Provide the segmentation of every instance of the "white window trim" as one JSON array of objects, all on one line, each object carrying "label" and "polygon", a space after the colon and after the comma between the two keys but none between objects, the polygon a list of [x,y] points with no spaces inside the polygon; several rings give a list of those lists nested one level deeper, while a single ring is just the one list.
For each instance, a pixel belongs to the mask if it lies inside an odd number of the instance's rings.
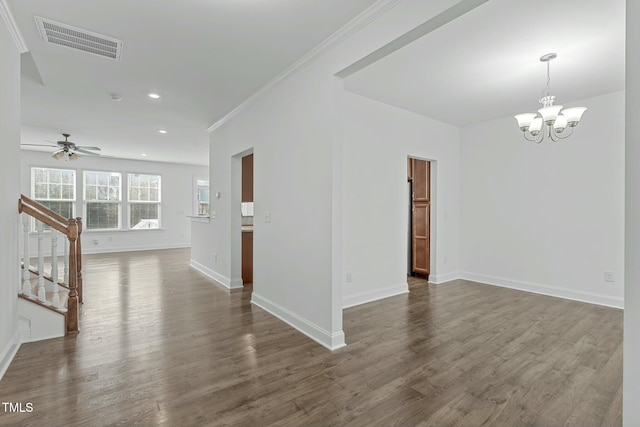
[{"label": "white window trim", "polygon": [[[77,218],[77,192],[78,188],[77,184],[78,176],[78,169],[72,168],[68,169],[64,168],[52,167],[48,166],[30,165],[30,198],[38,202],[64,202],[71,203],[72,218]],[[73,199],[47,199],[37,198],[35,195],[36,180],[35,182],[35,169],[53,170],[69,172],[73,172],[74,176],[73,185]],[[36,233],[35,219],[32,218],[29,233]],[[50,233],[51,229],[47,229],[43,232]]]}]

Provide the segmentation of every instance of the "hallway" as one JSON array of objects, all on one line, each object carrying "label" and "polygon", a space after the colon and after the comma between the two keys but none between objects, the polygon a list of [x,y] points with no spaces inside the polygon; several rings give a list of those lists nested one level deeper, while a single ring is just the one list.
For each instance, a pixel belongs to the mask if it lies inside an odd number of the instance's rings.
[{"label": "hallway", "polygon": [[1,401],[33,403],[32,413],[0,413],[1,425],[169,425],[417,425],[532,425],[621,426],[622,378],[622,311],[598,306],[463,281],[431,286],[418,279],[410,279],[411,293],[345,310],[344,327],[348,346],[333,353],[250,303],[250,289],[230,292],[189,267],[189,249],[86,255],[84,262],[85,303],[81,308],[80,335],[23,345],[0,384]]}]

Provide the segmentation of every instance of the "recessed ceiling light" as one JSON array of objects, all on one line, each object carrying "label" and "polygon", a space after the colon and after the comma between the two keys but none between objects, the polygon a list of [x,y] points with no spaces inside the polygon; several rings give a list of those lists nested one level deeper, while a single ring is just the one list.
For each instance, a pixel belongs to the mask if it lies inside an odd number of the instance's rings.
[{"label": "recessed ceiling light", "polygon": [[145,157],[148,155],[146,153],[142,153],[141,156]]},{"label": "recessed ceiling light", "polygon": [[167,133],[167,130],[161,129],[157,131],[160,133],[165,134]]},{"label": "recessed ceiling light", "polygon": [[160,95],[156,93],[150,93],[147,95],[151,98],[155,99],[159,99],[160,97]]}]

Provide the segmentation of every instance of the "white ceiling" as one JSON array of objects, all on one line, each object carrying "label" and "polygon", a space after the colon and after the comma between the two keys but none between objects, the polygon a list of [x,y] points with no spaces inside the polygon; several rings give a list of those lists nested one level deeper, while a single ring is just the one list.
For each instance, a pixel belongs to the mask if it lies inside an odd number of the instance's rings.
[{"label": "white ceiling", "polygon": [[[23,68],[22,99],[22,143],[42,143],[59,140],[63,132],[71,133],[71,140],[79,145],[100,146],[103,154],[112,157],[206,165],[208,161],[208,135],[206,129],[313,48],[373,4],[375,0],[193,0],[168,1],[146,0],[114,0],[99,2],[76,0],[7,0],[27,44],[42,81],[28,68]],[[122,61],[118,62],[54,45],[45,45],[38,33],[34,16],[42,17],[122,40],[124,44]],[[163,97],[155,102],[146,96],[150,92],[157,92]],[[116,103],[111,98],[112,92],[123,97]],[[167,134],[159,134],[158,129],[167,129]]]},{"label": "white ceiling", "polygon": [[546,85],[546,65],[538,61],[543,54],[556,52],[559,56],[551,62],[551,93],[557,97],[556,104],[571,106],[573,101],[624,89],[625,31],[625,0],[492,0],[474,10],[397,51],[346,79],[345,88],[350,91],[455,125],[462,126],[525,112],[535,112],[539,107],[538,101]]}]

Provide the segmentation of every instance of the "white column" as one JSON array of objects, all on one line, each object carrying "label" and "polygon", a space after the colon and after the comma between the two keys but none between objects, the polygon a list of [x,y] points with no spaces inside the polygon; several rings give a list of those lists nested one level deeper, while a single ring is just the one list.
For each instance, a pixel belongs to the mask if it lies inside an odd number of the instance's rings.
[{"label": "white column", "polygon": [[58,278],[58,268],[57,251],[57,247],[58,231],[52,229],[51,233],[51,273],[53,290],[53,294],[52,303],[56,309],[60,307],[59,293]]},{"label": "white column", "polygon": [[43,241],[43,237],[44,225],[40,220],[36,220],[37,235],[38,261],[38,299],[43,302],[47,301],[46,300],[46,295],[44,273],[44,255],[42,245]]},{"label": "white column", "polygon": [[23,264],[24,268],[22,274],[23,281],[22,286],[22,293],[27,296],[31,296],[31,288],[29,267],[30,267],[29,240],[30,217],[24,213],[22,214],[23,236],[24,243],[23,246]]}]

